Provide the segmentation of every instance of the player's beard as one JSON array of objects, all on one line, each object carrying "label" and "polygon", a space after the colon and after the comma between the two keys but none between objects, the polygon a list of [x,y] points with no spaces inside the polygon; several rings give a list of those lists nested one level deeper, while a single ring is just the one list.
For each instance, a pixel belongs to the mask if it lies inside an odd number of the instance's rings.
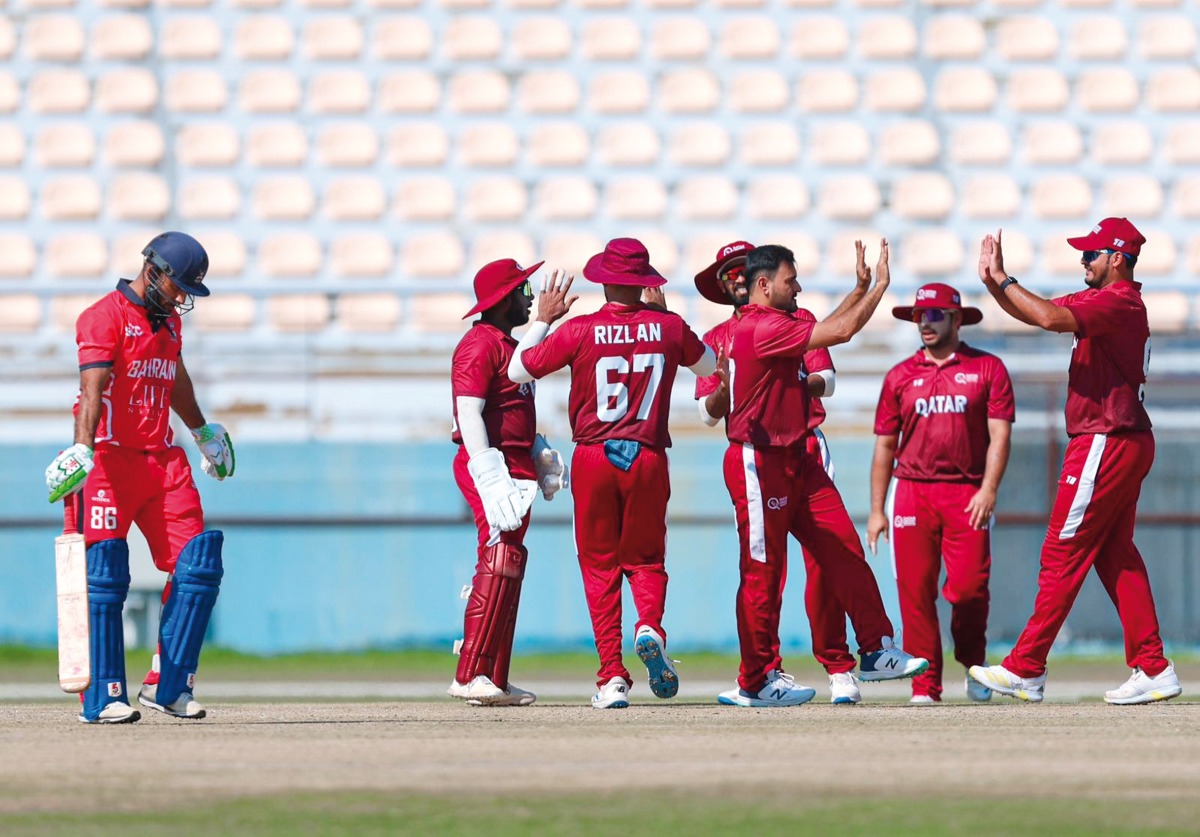
[{"label": "player's beard", "polygon": [[514,300],[506,316],[510,328],[517,328],[526,324],[530,321],[532,305],[526,305],[519,301]]}]

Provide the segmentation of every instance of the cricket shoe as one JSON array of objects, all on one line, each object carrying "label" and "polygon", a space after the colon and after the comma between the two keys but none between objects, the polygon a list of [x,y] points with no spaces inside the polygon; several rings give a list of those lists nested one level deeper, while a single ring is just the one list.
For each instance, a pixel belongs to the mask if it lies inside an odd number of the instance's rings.
[{"label": "cricket shoe", "polygon": [[969,672],[965,679],[965,689],[968,700],[972,702],[989,702],[992,696],[992,690],[987,686],[971,677]]},{"label": "cricket shoe", "polygon": [[474,706],[525,706],[532,705],[536,700],[536,694],[515,686],[510,683],[507,688],[502,691],[500,696],[492,698],[467,698],[467,704]]},{"label": "cricket shoe", "polygon": [[932,696],[927,694],[914,694],[910,699],[910,704],[915,705],[935,705],[941,702]]},{"label": "cricket shoe", "polygon": [[637,654],[648,670],[650,689],[656,697],[667,699],[674,697],[678,693],[679,683],[678,676],[671,659],[666,655],[665,642],[658,632],[649,626],[644,626],[636,632],[634,647]]},{"label": "cricket shoe", "polygon": [[1106,691],[1104,697],[1106,703],[1118,705],[1135,705],[1168,700],[1182,694],[1182,689],[1172,664],[1169,663],[1167,668],[1155,677],[1150,677],[1139,668],[1135,668],[1130,678],[1117,689]]},{"label": "cricket shoe", "polygon": [[187,691],[182,692],[172,704],[162,705],[157,702],[157,685],[151,685],[143,684],[139,692],[138,701],[145,706],[175,717],[186,719],[200,719],[206,717],[206,711],[202,704],[196,701],[191,693]]},{"label": "cricket shoe", "polygon": [[1023,678],[1011,672],[1002,665],[972,666],[968,669],[968,676],[993,692],[1031,702],[1043,702],[1046,673],[1034,678]]},{"label": "cricket shoe", "polygon": [[78,717],[79,722],[94,724],[121,724],[137,722],[141,717],[140,712],[124,702],[114,701],[105,706],[95,720],[90,721],[81,713]]},{"label": "cricket shoe", "polygon": [[829,675],[829,681],[832,704],[845,705],[858,704],[861,700],[861,693],[856,678],[852,672],[842,672]]},{"label": "cricket shoe", "polygon": [[466,683],[461,683],[456,680],[452,682],[447,692],[450,696],[469,701],[489,701],[501,698],[505,695],[505,691],[496,686],[486,675],[478,675]]},{"label": "cricket shoe", "polygon": [[797,706],[812,700],[816,693],[815,689],[796,684],[794,678],[790,675],[778,670],[772,670],[768,675],[767,684],[755,695],[739,687],[722,693],[718,697],[719,704],[745,707],[763,708]]},{"label": "cricket shoe", "polygon": [[927,670],[930,665],[926,659],[912,656],[894,645],[890,637],[882,637],[880,650],[862,654],[858,678],[865,682],[874,682],[912,677]]},{"label": "cricket shoe", "polygon": [[606,684],[591,699],[593,709],[624,709],[629,707],[628,695],[629,685],[622,677],[614,677]]}]

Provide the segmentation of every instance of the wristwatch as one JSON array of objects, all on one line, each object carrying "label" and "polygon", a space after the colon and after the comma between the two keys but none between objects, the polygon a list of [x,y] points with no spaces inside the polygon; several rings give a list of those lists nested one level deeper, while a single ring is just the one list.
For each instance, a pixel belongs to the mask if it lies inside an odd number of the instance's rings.
[{"label": "wristwatch", "polygon": [[1010,275],[1000,284],[999,289],[1002,291],[1006,290],[1010,285],[1018,284],[1016,277]]}]

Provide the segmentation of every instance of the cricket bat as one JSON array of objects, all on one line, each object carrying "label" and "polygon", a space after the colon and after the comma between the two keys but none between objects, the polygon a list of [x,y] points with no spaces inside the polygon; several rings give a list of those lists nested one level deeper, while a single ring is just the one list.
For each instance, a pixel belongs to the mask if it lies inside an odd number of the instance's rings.
[{"label": "cricket bat", "polygon": [[84,691],[90,685],[90,655],[86,549],[84,536],[79,533],[76,514],[77,494],[64,499],[64,521],[63,534],[55,538],[58,635],[59,685],[65,692],[76,693]]}]

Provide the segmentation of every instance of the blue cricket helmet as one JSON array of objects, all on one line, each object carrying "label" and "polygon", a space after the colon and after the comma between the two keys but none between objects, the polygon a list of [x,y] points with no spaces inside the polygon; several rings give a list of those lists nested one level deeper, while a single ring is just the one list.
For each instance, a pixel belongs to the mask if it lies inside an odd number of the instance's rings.
[{"label": "blue cricket helmet", "polygon": [[168,231],[158,235],[141,251],[144,257],[183,291],[196,297],[204,297],[210,295],[210,289],[203,284],[209,265],[208,255],[202,245],[190,235],[176,231]]}]

